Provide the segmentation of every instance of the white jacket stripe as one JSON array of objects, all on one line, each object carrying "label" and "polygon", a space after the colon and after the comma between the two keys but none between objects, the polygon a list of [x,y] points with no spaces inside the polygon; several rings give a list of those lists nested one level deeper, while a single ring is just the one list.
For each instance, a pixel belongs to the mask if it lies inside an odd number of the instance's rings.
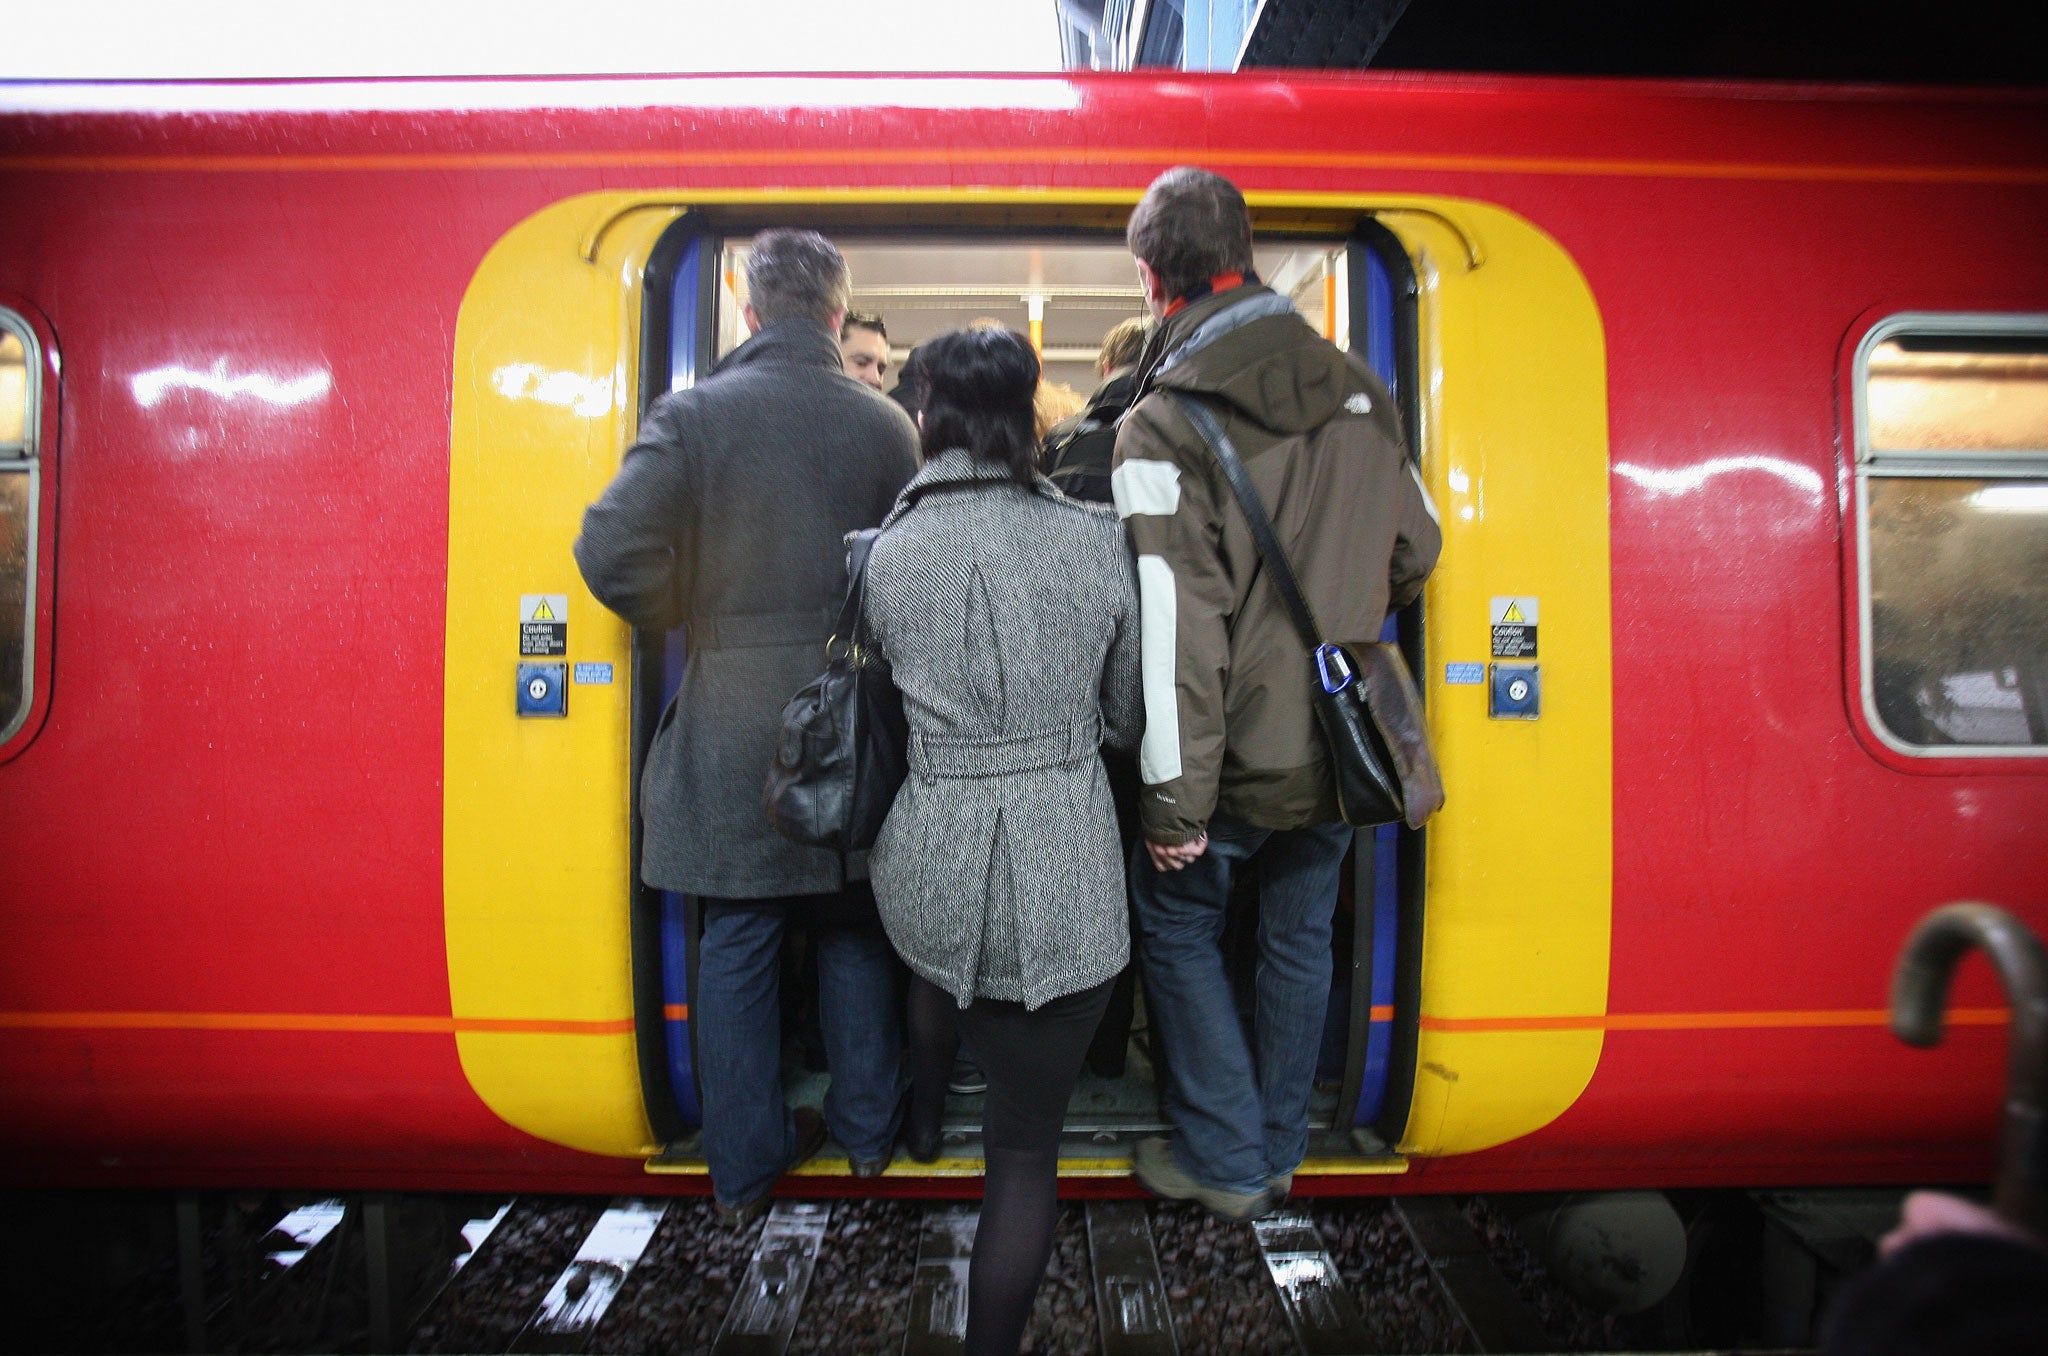
[{"label": "white jacket stripe", "polygon": [[1178,510],[1180,495],[1180,466],[1167,461],[1150,459],[1129,459],[1116,467],[1111,476],[1111,490],[1120,518],[1128,518],[1134,515],[1171,516]]},{"label": "white jacket stripe", "polygon": [[[1176,581],[1172,568],[1161,555],[1140,555],[1137,560],[1141,624],[1141,676],[1146,721],[1139,752],[1140,776],[1144,784],[1157,785],[1180,778],[1182,771],[1176,680],[1177,631]],[[1166,463],[1142,463],[1161,467]]]}]

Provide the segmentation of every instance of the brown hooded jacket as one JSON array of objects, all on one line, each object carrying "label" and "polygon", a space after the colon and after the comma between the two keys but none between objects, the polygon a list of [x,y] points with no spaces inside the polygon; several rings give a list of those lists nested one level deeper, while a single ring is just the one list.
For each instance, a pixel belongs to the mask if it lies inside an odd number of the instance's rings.
[{"label": "brown hooded jacket", "polygon": [[1412,462],[1391,397],[1367,366],[1314,333],[1281,296],[1253,283],[1205,298],[1168,318],[1147,347],[1147,392],[1120,425],[1111,487],[1138,557],[1146,729],[1140,751],[1141,809],[1147,838],[1167,846],[1194,840],[1217,810],[1256,826],[1283,829],[1339,820],[1334,785],[1310,703],[1311,662],[1278,594],[1266,579],[1250,530],[1213,452],[1163,391],[1185,392],[1207,403],[1238,448],[1326,640],[1352,645],[1377,641],[1386,617],[1417,597],[1441,547],[1438,519]]}]

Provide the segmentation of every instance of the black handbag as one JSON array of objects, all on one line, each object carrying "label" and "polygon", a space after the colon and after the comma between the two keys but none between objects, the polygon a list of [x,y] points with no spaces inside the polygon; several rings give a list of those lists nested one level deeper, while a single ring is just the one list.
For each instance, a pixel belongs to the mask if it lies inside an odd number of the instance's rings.
[{"label": "black handbag", "polygon": [[878,654],[867,643],[862,607],[866,562],[881,529],[866,529],[850,537],[848,559],[849,585],[834,634],[826,644],[827,669],[786,703],[774,757],[763,792],[764,808],[779,833],[794,842],[846,854],[871,848],[907,774],[907,725],[900,694]]},{"label": "black handbag", "polygon": [[1331,756],[1340,811],[1345,823],[1361,828],[1401,821],[1417,829],[1444,804],[1443,783],[1429,745],[1421,698],[1398,647],[1387,643],[1366,644],[1355,651],[1324,640],[1235,446],[1211,412],[1186,395],[1166,391],[1217,456],[1244,513],[1261,556],[1309,653],[1312,703]]}]

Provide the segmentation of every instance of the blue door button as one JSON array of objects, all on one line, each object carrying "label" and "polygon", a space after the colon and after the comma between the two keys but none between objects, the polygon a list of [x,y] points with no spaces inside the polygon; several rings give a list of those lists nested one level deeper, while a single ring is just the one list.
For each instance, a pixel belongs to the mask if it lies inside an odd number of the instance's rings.
[{"label": "blue door button", "polygon": [[532,664],[517,664],[516,712],[519,717],[562,717],[566,715],[567,665],[562,663]]},{"label": "blue door button", "polygon": [[1489,685],[1489,716],[1498,719],[1537,719],[1540,714],[1540,664],[1492,664]]}]

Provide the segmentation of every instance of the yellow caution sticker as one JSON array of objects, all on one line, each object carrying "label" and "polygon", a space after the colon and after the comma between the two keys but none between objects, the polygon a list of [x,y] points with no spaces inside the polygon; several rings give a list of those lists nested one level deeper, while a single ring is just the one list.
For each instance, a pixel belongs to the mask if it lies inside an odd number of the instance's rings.
[{"label": "yellow caution sticker", "polygon": [[1491,599],[1490,613],[1491,629],[1491,655],[1495,658],[1536,658],[1538,653],[1537,643],[1538,599],[1533,596],[1496,596]]},{"label": "yellow caution sticker", "polygon": [[568,594],[520,594],[519,652],[521,656],[558,656],[566,654]]}]

